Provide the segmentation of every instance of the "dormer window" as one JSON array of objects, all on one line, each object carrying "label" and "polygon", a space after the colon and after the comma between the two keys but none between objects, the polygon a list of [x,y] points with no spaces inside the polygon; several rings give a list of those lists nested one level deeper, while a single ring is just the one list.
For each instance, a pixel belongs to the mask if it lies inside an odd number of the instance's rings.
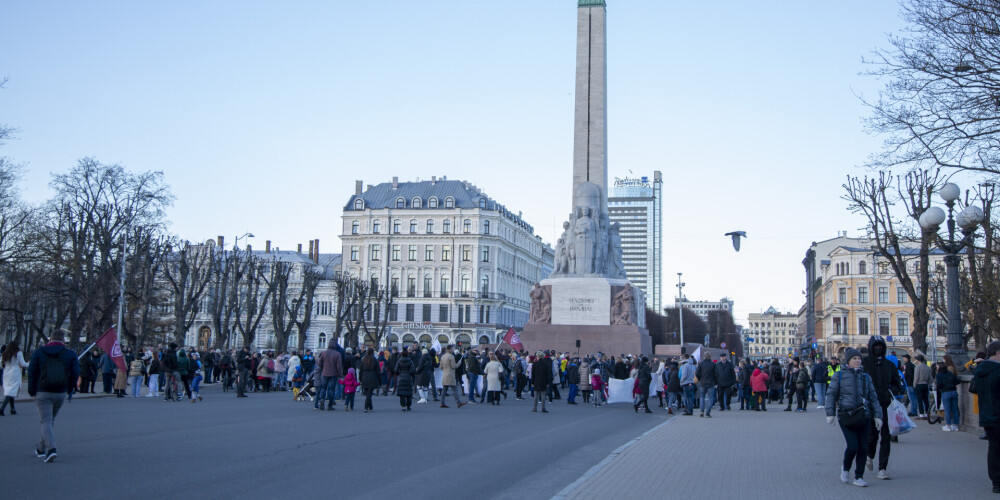
[{"label": "dormer window", "polygon": [[454,203],[454,198],[448,196],[445,200],[445,207],[446,209],[450,209],[454,208],[455,202]]},{"label": "dormer window", "polygon": [[482,209],[486,209],[487,205],[487,201],[485,198],[481,198],[479,201],[479,208]]},{"label": "dormer window", "polygon": [[355,210],[363,210],[364,208],[364,203],[362,199],[357,199],[355,202],[354,206]]},{"label": "dormer window", "polygon": [[398,209],[405,208],[405,199],[400,197],[401,198],[397,198],[396,203],[396,208]]},{"label": "dormer window", "polygon": [[421,208],[422,204],[422,200],[418,197],[412,199],[411,204],[412,208]]},{"label": "dormer window", "polygon": [[428,201],[428,208],[435,209],[438,207],[438,199],[435,197],[431,197]]}]

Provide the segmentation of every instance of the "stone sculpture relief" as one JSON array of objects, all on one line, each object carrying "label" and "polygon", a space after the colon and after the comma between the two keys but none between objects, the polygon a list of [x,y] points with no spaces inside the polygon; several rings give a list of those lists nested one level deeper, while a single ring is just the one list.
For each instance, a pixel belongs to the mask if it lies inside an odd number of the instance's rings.
[{"label": "stone sculpture relief", "polygon": [[531,301],[531,306],[528,324],[551,324],[551,286],[542,286],[538,283],[536,283],[530,293]]},{"label": "stone sculpture relief", "polygon": [[625,278],[624,267],[622,263],[621,241],[618,232],[620,225],[611,224],[603,202],[603,194],[600,187],[593,183],[585,182],[576,187],[574,198],[574,209],[567,222],[563,223],[563,234],[559,237],[555,250],[555,267],[552,276],[601,276],[611,278]]},{"label": "stone sculpture relief", "polygon": [[621,290],[614,294],[612,298],[611,325],[633,325],[637,324],[636,308],[634,302],[634,296],[631,284],[626,284]]}]

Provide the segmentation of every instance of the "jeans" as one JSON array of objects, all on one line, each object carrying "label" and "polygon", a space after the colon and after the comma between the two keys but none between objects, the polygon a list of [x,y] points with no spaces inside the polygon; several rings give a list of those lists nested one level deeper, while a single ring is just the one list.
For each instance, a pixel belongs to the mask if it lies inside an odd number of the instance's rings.
[{"label": "jeans", "polygon": [[987,464],[988,474],[994,488],[1000,487],[1000,426],[984,427],[988,442]]},{"label": "jeans", "polygon": [[276,373],[274,381],[274,390],[284,390],[286,386],[287,378],[286,373],[283,371]]},{"label": "jeans", "polygon": [[200,384],[203,379],[202,375],[199,374],[194,377],[192,381],[191,388],[192,392],[196,393],[196,394],[200,392]]},{"label": "jeans", "polygon": [[129,383],[131,384],[132,392],[132,397],[138,397],[141,395],[142,379],[143,378],[140,374],[139,376],[133,376],[129,377]]},{"label": "jeans", "polygon": [[149,394],[153,396],[158,396],[159,378],[159,374],[151,374],[149,377],[149,383],[148,385],[149,389]]},{"label": "jeans", "polygon": [[711,410],[716,401],[716,386],[704,387],[699,388],[699,392],[700,396],[702,413],[710,416]]},{"label": "jeans", "polygon": [[57,415],[66,398],[66,393],[37,392],[35,398],[40,420],[41,432],[41,439],[36,449],[45,452],[52,450],[56,448],[56,444],[54,432],[54,422]]},{"label": "jeans", "polygon": [[345,393],[345,409],[354,410],[355,392]]},{"label": "jeans", "polygon": [[814,383],[815,392],[817,396],[818,406],[825,406],[827,388],[827,384],[823,383]]},{"label": "jeans", "polygon": [[929,413],[929,386],[926,384],[920,384],[914,388],[918,405],[918,414],[925,415]]},{"label": "jeans", "polygon": [[577,394],[578,390],[578,384],[569,384],[569,392],[567,400],[568,403],[575,403],[575,398]]},{"label": "jeans", "polygon": [[840,427],[844,435],[846,443],[846,448],[843,461],[842,470],[850,471],[852,462],[855,462],[855,478],[863,478],[870,429],[871,421],[869,420],[852,427],[846,427],[841,422]]},{"label": "jeans", "polygon": [[687,385],[683,386],[684,394],[685,412],[690,414],[693,413],[695,395],[696,389],[692,383]]},{"label": "jeans", "polygon": [[321,384],[318,390],[317,397],[314,406],[318,408],[320,402],[324,399],[328,400],[329,405],[333,405],[336,387],[338,378],[334,376],[327,377],[322,375],[321,380]]},{"label": "jeans", "polygon": [[915,388],[911,386],[907,386],[907,395],[909,399],[910,403],[909,412],[908,412],[910,416],[915,416],[918,412],[918,406]]},{"label": "jeans", "polygon": [[478,389],[478,379],[479,375],[471,373],[468,373],[469,383],[470,387],[468,392],[468,396],[470,400],[475,399],[476,395],[481,395]]},{"label": "jeans", "polygon": [[668,392],[668,408],[677,409],[680,398],[680,393],[676,392]]},{"label": "jeans", "polygon": [[945,412],[945,425],[958,425],[959,423],[958,396],[957,391],[949,391],[941,393],[942,406],[943,405]]}]

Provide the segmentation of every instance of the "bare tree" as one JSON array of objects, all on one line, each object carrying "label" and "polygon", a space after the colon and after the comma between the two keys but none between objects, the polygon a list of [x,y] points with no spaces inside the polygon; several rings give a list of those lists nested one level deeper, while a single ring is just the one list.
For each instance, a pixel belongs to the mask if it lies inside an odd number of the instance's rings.
[{"label": "bare tree", "polygon": [[293,315],[295,326],[299,333],[297,347],[299,351],[305,350],[306,334],[311,325],[314,307],[315,293],[323,277],[321,274],[311,267],[304,269],[302,279],[298,301],[298,305],[302,307],[302,312],[301,316]]},{"label": "bare tree", "polygon": [[[936,233],[921,228],[916,220],[931,206],[931,196],[941,179],[940,172],[936,170],[916,170],[901,176],[894,176],[889,172],[880,172],[875,176],[861,178],[849,176],[844,186],[850,211],[863,215],[867,220],[866,228],[873,250],[879,258],[886,261],[913,304],[913,330],[911,334],[914,348],[927,353],[926,335],[929,318],[928,308],[929,256]],[[918,264],[915,270],[907,264],[915,260]],[[915,256],[911,250],[915,244],[918,249]]]},{"label": "bare tree", "polygon": [[368,291],[368,283],[348,274],[337,275],[334,280],[336,291],[336,298],[334,310],[335,320],[335,336],[345,331],[345,347],[358,348],[358,333],[364,313],[364,304],[367,299]]},{"label": "bare tree", "polygon": [[267,281],[268,265],[260,259],[247,252],[247,269],[239,286],[237,306],[234,312],[236,317],[236,327],[243,339],[243,345],[248,346],[253,344],[259,324],[268,309],[268,302],[273,291],[273,286]]},{"label": "bare tree", "polygon": [[169,255],[164,266],[164,274],[170,285],[173,300],[174,324],[174,341],[181,345],[185,344],[184,340],[187,332],[192,325],[199,311],[201,299],[210,280],[211,264],[213,257],[212,247],[206,246],[195,246],[186,241],[181,241],[176,250],[168,248]]},{"label": "bare tree", "polygon": [[373,279],[369,284],[368,304],[371,311],[371,322],[367,320],[368,315],[362,316],[362,328],[366,342],[370,342],[375,346],[379,346],[384,337],[388,326],[390,309],[395,305],[394,300],[396,294],[391,291],[388,287],[379,287]]},{"label": "bare tree", "polygon": [[208,292],[210,312],[215,333],[215,337],[213,347],[217,349],[227,347],[237,314],[240,287],[253,259],[250,252],[241,253],[237,248],[230,252],[223,251],[215,256],[212,261],[211,286]]}]

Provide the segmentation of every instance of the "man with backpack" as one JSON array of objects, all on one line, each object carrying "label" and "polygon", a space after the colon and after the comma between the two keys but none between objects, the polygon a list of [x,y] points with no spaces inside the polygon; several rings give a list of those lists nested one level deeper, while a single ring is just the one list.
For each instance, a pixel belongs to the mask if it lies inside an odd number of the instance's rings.
[{"label": "man with backpack", "polygon": [[28,394],[35,398],[41,424],[41,439],[36,448],[36,456],[47,462],[52,462],[57,456],[54,428],[54,420],[66,398],[76,385],[80,372],[80,366],[75,351],[66,348],[64,343],[65,333],[57,328],[51,334],[47,344],[33,353],[28,368]]}]

